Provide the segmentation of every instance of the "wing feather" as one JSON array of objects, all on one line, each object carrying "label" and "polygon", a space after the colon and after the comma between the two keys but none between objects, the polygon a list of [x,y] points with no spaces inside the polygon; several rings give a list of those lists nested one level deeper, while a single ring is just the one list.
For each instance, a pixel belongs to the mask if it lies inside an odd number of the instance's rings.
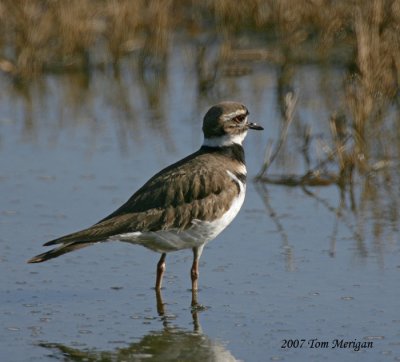
[{"label": "wing feather", "polygon": [[226,172],[226,159],[216,157],[213,161],[215,165],[210,166],[201,150],[172,165],[154,176],[124,204],[114,212],[96,224],[88,228],[59,238],[46,243],[45,246],[70,242],[90,243],[106,240],[115,235],[138,231],[155,231],[173,228],[183,230],[188,228],[194,219],[210,221],[215,217],[220,217],[230,207],[230,202],[238,193],[237,187],[225,187],[234,182]]}]

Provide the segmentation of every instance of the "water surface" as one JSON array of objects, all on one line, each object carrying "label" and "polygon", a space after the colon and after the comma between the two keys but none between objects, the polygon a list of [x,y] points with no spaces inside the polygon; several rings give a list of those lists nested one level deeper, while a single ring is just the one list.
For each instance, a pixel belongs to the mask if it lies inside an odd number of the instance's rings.
[{"label": "water surface", "polygon": [[[144,81],[127,65],[123,65],[119,79],[107,72],[95,72],[89,79],[76,74],[47,76],[22,90],[3,77],[0,98],[0,128],[1,248],[0,265],[1,297],[0,357],[1,361],[110,360],[287,361],[392,361],[400,359],[399,277],[400,273],[397,198],[383,192],[373,199],[364,196],[381,175],[366,183],[359,178],[355,187],[356,211],[352,210],[348,193],[342,200],[337,186],[304,189],[248,183],[245,205],[231,226],[205,248],[201,261],[199,301],[206,308],[193,314],[190,307],[190,279],[191,251],[168,254],[163,299],[166,311],[160,316],[153,286],[158,255],[140,247],[114,242],[91,247],[42,264],[26,265],[25,260],[43,251],[41,244],[48,240],[90,225],[114,210],[158,170],[196,150],[202,142],[201,121],[206,109],[220,99],[240,100],[249,107],[252,120],[261,123],[267,131],[248,134],[245,145],[250,181],[260,169],[267,140],[277,138],[281,122],[276,86],[278,71],[272,67],[255,69],[253,73],[238,78],[224,77],[216,94],[197,94],[191,59],[183,49],[171,53],[167,69],[168,78]],[[305,66],[298,70],[294,84],[301,95],[297,110],[298,116],[324,138],[329,131],[328,114],[344,100],[339,93],[339,70]],[[298,156],[299,140],[294,126],[285,151],[273,166],[273,172],[298,172],[304,166]],[[333,348],[335,339],[351,342],[373,342],[373,348]],[[330,82],[333,96],[330,105],[318,90],[321,77]],[[303,347],[281,348],[285,340],[305,340]],[[398,190],[398,177],[393,177],[386,187]]]}]

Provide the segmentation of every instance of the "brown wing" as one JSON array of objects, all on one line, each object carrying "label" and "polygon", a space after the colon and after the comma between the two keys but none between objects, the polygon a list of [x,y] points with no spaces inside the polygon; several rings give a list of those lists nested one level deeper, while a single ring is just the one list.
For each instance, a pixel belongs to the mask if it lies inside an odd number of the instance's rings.
[{"label": "brown wing", "polygon": [[89,243],[106,240],[114,235],[138,231],[155,231],[173,228],[179,228],[183,230],[189,227],[193,219],[208,220],[221,216],[229,208],[231,199],[238,194],[239,190],[235,182],[226,171],[226,163],[232,161],[222,156],[213,157],[212,162],[204,157],[205,152],[201,150],[176,163],[163,170],[154,176],[123,205],[110,215],[91,227],[48,242],[44,246],[72,242]]}]

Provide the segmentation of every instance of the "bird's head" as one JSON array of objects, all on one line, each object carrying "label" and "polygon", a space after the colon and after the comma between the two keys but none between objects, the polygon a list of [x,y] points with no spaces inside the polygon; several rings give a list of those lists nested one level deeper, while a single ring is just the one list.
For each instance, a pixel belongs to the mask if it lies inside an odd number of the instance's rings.
[{"label": "bird's head", "polygon": [[203,120],[204,146],[218,147],[227,146],[234,144],[239,144],[241,145],[249,129],[258,130],[262,130],[264,128],[255,123],[249,123],[248,118],[249,112],[243,104],[237,102],[225,101],[212,106],[205,115]]}]

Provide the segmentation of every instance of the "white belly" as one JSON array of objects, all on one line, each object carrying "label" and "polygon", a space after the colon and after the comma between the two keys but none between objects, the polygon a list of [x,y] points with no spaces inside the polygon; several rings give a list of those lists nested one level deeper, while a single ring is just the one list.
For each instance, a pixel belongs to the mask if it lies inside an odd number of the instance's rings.
[{"label": "white belly", "polygon": [[192,222],[192,226],[186,230],[182,231],[175,229],[167,230],[163,230],[155,232],[135,232],[117,235],[112,239],[142,245],[154,251],[164,253],[184,249],[198,247],[213,239],[225,229],[232,221],[238,213],[244,201],[245,195],[245,186],[240,181],[240,192],[238,196],[233,202],[229,210],[221,217],[213,221],[203,221],[195,219]]}]

